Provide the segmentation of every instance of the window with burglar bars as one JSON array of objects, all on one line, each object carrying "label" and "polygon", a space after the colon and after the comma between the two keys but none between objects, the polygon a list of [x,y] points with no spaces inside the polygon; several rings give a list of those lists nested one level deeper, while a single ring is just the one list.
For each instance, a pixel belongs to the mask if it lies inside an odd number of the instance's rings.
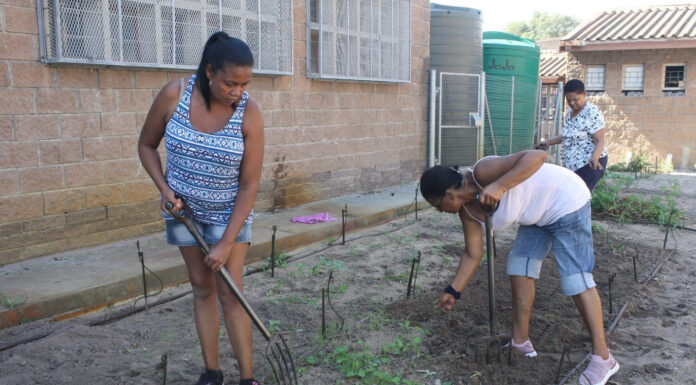
[{"label": "window with burglar bars", "polygon": [[37,5],[39,10],[42,61],[52,63],[67,63],[185,69],[193,69],[197,67],[205,43],[209,36],[221,30],[246,42],[251,49],[255,59],[254,73],[292,74],[293,65],[292,48],[292,0],[38,0]]},{"label": "window with burglar bars", "polygon": [[308,15],[307,34],[307,77],[320,78],[397,82],[409,82],[411,69],[411,0],[307,0]]},{"label": "window with burglar bars", "polygon": [[685,64],[666,64],[664,67],[664,80],[662,92],[663,96],[685,96]]},{"label": "window with burglar bars", "polygon": [[643,90],[644,68],[642,64],[638,64],[636,65],[625,65],[623,69],[624,74],[623,79],[622,91],[625,96],[643,96]]},{"label": "window with burglar bars", "polygon": [[585,87],[588,92],[592,94],[604,92],[605,82],[605,65],[591,65],[587,66],[586,73],[586,82]]}]

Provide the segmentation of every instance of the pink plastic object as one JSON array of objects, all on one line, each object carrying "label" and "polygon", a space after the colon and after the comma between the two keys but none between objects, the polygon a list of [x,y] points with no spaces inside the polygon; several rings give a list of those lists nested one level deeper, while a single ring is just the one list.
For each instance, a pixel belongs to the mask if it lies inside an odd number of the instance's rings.
[{"label": "pink plastic object", "polygon": [[338,220],[330,216],[328,212],[320,213],[306,216],[294,217],[291,220],[292,222],[297,223],[313,224],[327,222],[332,222]]}]

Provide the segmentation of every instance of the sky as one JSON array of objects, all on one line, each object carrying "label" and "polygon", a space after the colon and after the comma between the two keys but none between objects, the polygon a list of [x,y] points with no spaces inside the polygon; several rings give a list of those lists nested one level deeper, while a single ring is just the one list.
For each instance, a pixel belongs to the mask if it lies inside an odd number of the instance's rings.
[{"label": "sky", "polygon": [[586,21],[601,12],[617,8],[640,7],[651,5],[683,4],[690,1],[683,0],[594,0],[570,1],[548,0],[509,1],[481,0],[430,0],[435,3],[478,9],[482,11],[483,25],[483,31],[503,30],[509,23],[517,21],[529,21],[535,11],[550,13],[556,13],[573,16],[582,22]]}]

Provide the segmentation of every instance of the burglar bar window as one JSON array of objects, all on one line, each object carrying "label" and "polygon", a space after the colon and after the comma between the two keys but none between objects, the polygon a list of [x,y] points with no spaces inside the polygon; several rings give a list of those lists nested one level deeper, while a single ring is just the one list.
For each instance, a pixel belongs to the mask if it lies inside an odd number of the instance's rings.
[{"label": "burglar bar window", "polygon": [[320,78],[396,82],[409,82],[411,69],[411,27],[410,20],[411,0],[307,0],[308,23],[307,28],[307,77]]},{"label": "burglar bar window", "polygon": [[623,71],[624,72],[623,81],[622,91],[625,96],[643,96],[643,90],[644,68],[642,64],[636,65],[625,65]]},{"label": "burglar bar window", "polygon": [[600,93],[604,92],[605,88],[605,65],[593,65],[587,66],[586,73],[586,90],[591,94]]},{"label": "burglar bar window", "polygon": [[292,74],[293,59],[292,54],[292,0],[37,0],[42,61],[49,63],[69,63],[118,66],[187,69],[196,69],[205,42],[212,33],[222,30],[234,37],[244,40],[250,47],[255,59],[254,73],[283,74]]},{"label": "burglar bar window", "polygon": [[663,96],[685,96],[685,65],[681,64],[668,64],[664,66],[664,83],[662,92]]}]

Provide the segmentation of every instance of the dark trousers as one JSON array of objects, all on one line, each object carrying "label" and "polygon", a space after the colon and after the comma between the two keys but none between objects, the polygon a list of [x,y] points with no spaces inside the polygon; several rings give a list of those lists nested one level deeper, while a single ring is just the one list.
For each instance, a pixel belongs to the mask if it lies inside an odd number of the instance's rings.
[{"label": "dark trousers", "polygon": [[589,190],[592,192],[596,185],[603,176],[607,165],[608,160],[608,156],[604,156],[599,159],[599,163],[602,165],[602,169],[592,169],[589,164],[586,165],[576,170],[575,173],[581,177],[586,184]]}]

